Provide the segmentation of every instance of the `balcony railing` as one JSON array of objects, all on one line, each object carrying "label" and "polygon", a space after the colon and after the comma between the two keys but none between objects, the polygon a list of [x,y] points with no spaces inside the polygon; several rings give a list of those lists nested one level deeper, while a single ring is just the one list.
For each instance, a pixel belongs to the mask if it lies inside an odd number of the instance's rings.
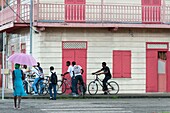
[{"label": "balcony railing", "polygon": [[[167,6],[150,6],[130,5],[92,5],[88,4],[84,5],[72,4],[54,4],[44,3],[40,3],[38,4],[34,4],[33,15],[33,22],[37,22],[56,23],[68,22],[79,23],[90,23],[94,24],[99,23],[124,23],[126,24],[131,23],[129,24],[137,23],[142,24],[149,23],[166,24],[170,23],[170,6],[166,5]],[[2,25],[10,22],[21,23],[29,23],[29,21],[30,9],[29,4],[23,4],[19,5],[14,5],[10,7],[5,8],[4,10],[0,11],[0,25]]]}]

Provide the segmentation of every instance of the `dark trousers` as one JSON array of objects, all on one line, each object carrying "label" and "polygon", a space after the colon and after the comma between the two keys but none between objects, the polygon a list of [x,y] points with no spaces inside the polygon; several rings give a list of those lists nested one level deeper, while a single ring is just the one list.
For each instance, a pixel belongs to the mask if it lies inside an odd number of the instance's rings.
[{"label": "dark trousers", "polygon": [[109,76],[105,76],[105,78],[103,80],[103,91],[107,91],[108,89],[106,84],[107,82],[111,77]]},{"label": "dark trousers", "polygon": [[71,87],[72,93],[76,93],[75,86],[75,77],[74,75],[71,79]]},{"label": "dark trousers", "polygon": [[[50,97],[52,97],[55,101],[56,99],[56,92],[57,94],[56,88],[56,84],[54,84],[50,83],[49,85],[49,89],[48,87],[50,93]],[[52,93],[52,92],[52,88],[54,92],[54,97]]]},{"label": "dark trousers", "polygon": [[28,94],[28,85],[27,81],[24,80],[25,87],[24,87],[27,94]]},{"label": "dark trousers", "polygon": [[78,93],[77,86],[79,80],[80,84],[84,87],[83,88],[85,87],[84,84],[83,80],[82,75],[77,75],[75,78],[75,90],[77,95]]}]

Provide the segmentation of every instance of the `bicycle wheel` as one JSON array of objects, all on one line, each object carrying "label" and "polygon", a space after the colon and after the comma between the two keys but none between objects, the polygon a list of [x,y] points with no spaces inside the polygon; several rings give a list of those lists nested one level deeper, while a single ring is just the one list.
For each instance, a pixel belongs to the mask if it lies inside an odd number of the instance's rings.
[{"label": "bicycle wheel", "polygon": [[119,86],[115,81],[111,81],[107,83],[107,87],[109,91],[109,94],[113,94],[116,95],[119,91]]},{"label": "bicycle wheel", "polygon": [[[39,93],[38,91],[39,95],[44,95],[48,94],[48,86],[45,82],[45,84],[43,84],[43,88],[41,89],[42,91],[39,90]],[[39,88],[40,88],[40,87],[39,86]]]},{"label": "bicycle wheel", "polygon": [[66,91],[66,84],[60,80],[58,80],[57,85],[57,94],[61,95],[65,93]]},{"label": "bicycle wheel", "polygon": [[97,93],[98,89],[98,85],[96,81],[91,81],[88,86],[88,91],[90,95],[95,95]]}]

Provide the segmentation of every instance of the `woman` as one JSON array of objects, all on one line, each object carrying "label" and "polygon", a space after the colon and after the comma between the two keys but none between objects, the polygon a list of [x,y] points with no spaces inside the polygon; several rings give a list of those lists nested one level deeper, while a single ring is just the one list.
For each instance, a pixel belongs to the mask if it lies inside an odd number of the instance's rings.
[{"label": "woman", "polygon": [[[26,96],[26,93],[25,93],[22,80],[26,79],[25,78],[22,70],[20,70],[20,64],[15,64],[15,69],[12,74],[13,86],[14,94],[13,92],[14,98],[14,109],[21,109],[20,105],[21,101],[21,96]],[[18,99],[18,107],[17,104],[17,97]]]}]

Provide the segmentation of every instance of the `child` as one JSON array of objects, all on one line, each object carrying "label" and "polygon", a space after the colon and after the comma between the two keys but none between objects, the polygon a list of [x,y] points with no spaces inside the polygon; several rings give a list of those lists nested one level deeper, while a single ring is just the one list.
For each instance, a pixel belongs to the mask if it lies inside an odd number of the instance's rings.
[{"label": "child", "polygon": [[[49,85],[50,99],[51,100],[56,100],[56,96],[57,90],[56,91],[57,79],[57,75],[55,71],[54,72],[54,68],[52,65],[50,68],[50,72]],[[52,88],[54,92],[54,97],[52,93],[52,92]]]}]

